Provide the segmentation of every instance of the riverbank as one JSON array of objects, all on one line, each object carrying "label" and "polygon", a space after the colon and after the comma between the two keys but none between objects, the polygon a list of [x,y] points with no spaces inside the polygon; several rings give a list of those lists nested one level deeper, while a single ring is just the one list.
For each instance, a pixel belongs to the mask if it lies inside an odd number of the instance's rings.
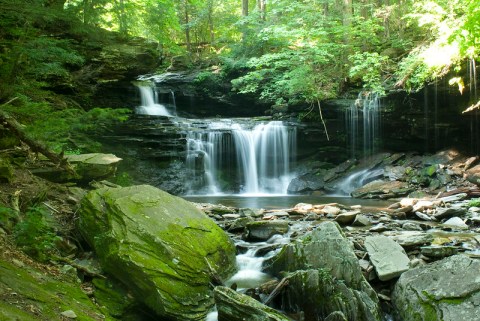
[{"label": "riverbank", "polygon": [[[381,206],[351,204],[352,199],[340,198],[327,202],[314,202],[322,196],[311,195],[311,201],[287,207],[228,206],[196,203],[197,207],[217,223],[237,244],[237,253],[241,254],[261,243],[265,245],[255,250],[254,257],[266,257],[257,272],[269,275],[267,284],[261,284],[244,291],[261,303],[267,299],[269,306],[285,311],[293,320],[308,320],[309,304],[319,303],[306,300],[307,304],[298,308],[284,305],[293,294],[307,298],[317,296],[304,283],[292,278],[305,269],[309,271],[303,278],[329,269],[322,265],[325,258],[305,266],[278,265],[279,256],[290,248],[295,249],[292,253],[304,253],[302,257],[292,257],[299,262],[308,261],[317,253],[322,253],[329,242],[343,242],[354,267],[346,269],[350,272],[358,270],[357,278],[363,278],[374,289],[373,304],[378,301],[384,315],[395,316],[396,320],[410,320],[401,307],[409,306],[419,313],[446,313],[460,307],[468,312],[471,301],[478,295],[477,281],[469,271],[476,264],[480,251],[480,203],[470,192],[476,187],[462,175],[476,166],[470,157],[455,162],[435,165],[435,169],[447,172],[457,168],[461,169],[442,193],[425,193],[429,186],[416,190],[408,197],[381,201]],[[18,150],[4,173],[12,173],[1,185],[1,245],[2,249],[1,266],[3,275],[20,275],[25,282],[10,281],[2,277],[0,287],[7,320],[20,316],[37,320],[64,320],[73,311],[79,319],[92,320],[96,318],[111,320],[154,320],[156,315],[141,303],[135,295],[105,272],[90,248],[79,234],[76,224],[79,218],[80,201],[87,191],[104,186],[121,188],[113,183],[53,183],[31,174],[32,168],[44,166],[24,151]],[[328,230],[336,235],[334,241],[310,245],[317,249],[309,254],[297,248],[301,244],[310,244],[310,235],[325,228],[326,224],[334,224],[338,229],[329,225]],[[50,299],[34,300],[35,295],[43,297],[58,297],[59,286],[69,288],[62,291],[60,308],[49,305]],[[23,284],[30,281],[40,286],[38,294],[27,293]],[[233,293],[219,288],[216,295],[222,302]],[[435,279],[418,280],[415,275],[435,275]],[[415,302],[413,293],[428,293]],[[444,292],[439,294],[430,289],[433,285]],[[214,278],[217,285],[227,281]],[[437,180],[439,172],[429,178]],[[337,276],[329,284],[337,284]],[[434,302],[430,299],[433,294],[438,299]],[[462,288],[467,289],[460,293],[454,291]],[[354,286],[350,291],[361,291]],[[444,278],[453,274],[453,279]],[[42,287],[48,283],[53,287]]]}]

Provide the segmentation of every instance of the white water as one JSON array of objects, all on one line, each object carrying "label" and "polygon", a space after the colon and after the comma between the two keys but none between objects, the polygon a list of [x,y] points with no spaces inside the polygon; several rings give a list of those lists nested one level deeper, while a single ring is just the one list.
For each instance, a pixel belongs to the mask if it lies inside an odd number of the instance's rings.
[{"label": "white water", "polygon": [[276,195],[286,195],[289,182],[293,177],[291,170],[291,163],[295,157],[296,145],[296,132],[294,128],[289,128],[279,121],[274,121],[258,124],[252,128],[233,121],[217,121],[210,123],[205,130],[189,131],[187,137],[187,155],[186,159],[187,167],[195,173],[201,175],[200,182],[203,186],[190,192],[194,194],[220,195],[224,192],[221,185],[226,181],[238,183],[237,192],[245,196]]},{"label": "white water", "polygon": [[[225,286],[231,286],[235,283],[237,286],[237,292],[243,292],[248,289],[256,288],[268,281],[274,279],[266,273],[262,272],[262,266],[264,261],[276,254],[278,250],[273,250],[269,252],[264,256],[256,256],[256,252],[261,248],[267,246],[287,244],[290,242],[290,235],[295,231],[297,231],[303,228],[301,224],[295,224],[290,229],[289,233],[285,235],[275,235],[265,242],[258,242],[250,243],[243,241],[236,243],[248,248],[247,253],[236,255],[238,272],[225,282]],[[214,321],[218,320],[218,312],[215,310],[207,314],[206,321]]]},{"label": "white water", "polygon": [[141,102],[141,106],[136,108],[136,113],[139,114],[151,115],[162,116],[171,116],[164,105],[158,103],[158,95],[153,87],[149,86],[138,86],[140,93]]},{"label": "white water", "polygon": [[346,124],[346,130],[348,137],[348,145],[350,152],[350,156],[354,158],[361,153],[361,156],[365,158],[374,154],[380,137],[380,108],[381,108],[379,96],[378,94],[366,92],[361,92],[354,104],[353,104],[347,109],[345,114]]}]

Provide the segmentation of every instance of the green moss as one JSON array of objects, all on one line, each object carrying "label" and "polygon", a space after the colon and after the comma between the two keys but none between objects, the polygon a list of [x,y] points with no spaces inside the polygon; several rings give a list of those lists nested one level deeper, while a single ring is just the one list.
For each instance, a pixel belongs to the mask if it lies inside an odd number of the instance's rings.
[{"label": "green moss", "polygon": [[225,279],[233,273],[235,268],[235,248],[228,236],[209,218],[190,203],[150,186],[133,186],[124,188],[106,188],[93,191],[84,198],[80,215],[79,227],[88,242],[92,245],[100,259],[105,270],[126,284],[132,289],[137,298],[141,300],[160,315],[175,315],[185,319],[196,319],[204,317],[208,309],[213,303],[210,286],[213,273]]},{"label": "green moss", "polygon": [[85,293],[83,293],[78,284],[70,283],[65,280],[59,281],[54,279],[46,274],[29,267],[18,268],[10,263],[0,260],[0,292],[2,295],[2,302],[0,302],[0,320],[60,320],[60,313],[66,310],[73,310],[78,316],[76,320],[85,321],[115,320],[107,314],[101,312],[90,300]]}]

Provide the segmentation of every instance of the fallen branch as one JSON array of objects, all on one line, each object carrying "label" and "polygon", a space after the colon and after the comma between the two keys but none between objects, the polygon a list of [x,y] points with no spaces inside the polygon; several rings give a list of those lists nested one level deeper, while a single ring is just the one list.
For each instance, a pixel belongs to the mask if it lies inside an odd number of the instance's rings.
[{"label": "fallen branch", "polygon": [[[58,166],[63,168],[69,172],[75,175],[75,171],[70,166],[67,161],[62,154],[59,155],[51,151],[44,145],[42,143],[32,139],[27,136],[22,127],[16,120],[16,119],[0,109],[0,122],[4,127],[8,129],[23,142],[31,148],[34,152],[41,153]],[[1,105],[0,108],[12,102],[19,97],[16,97]]]},{"label": "fallen branch", "polygon": [[289,284],[289,282],[288,278],[283,278],[274,289],[270,294],[263,302],[263,304],[268,305],[275,297],[279,295],[280,291]]},{"label": "fallen branch", "polygon": [[323,117],[321,109],[320,101],[317,98],[317,101],[320,117],[324,127],[326,136],[327,137],[327,141],[331,140],[329,138],[329,137],[326,125],[324,120]]}]

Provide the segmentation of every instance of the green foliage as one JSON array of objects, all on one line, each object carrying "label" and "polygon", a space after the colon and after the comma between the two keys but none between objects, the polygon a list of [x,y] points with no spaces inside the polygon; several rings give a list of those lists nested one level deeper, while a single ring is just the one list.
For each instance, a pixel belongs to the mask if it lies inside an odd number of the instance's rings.
[{"label": "green foliage", "polygon": [[12,209],[4,206],[0,203],[0,227],[1,227],[8,232],[11,232],[13,228],[18,220],[18,213]]},{"label": "green foliage", "polygon": [[24,128],[26,132],[31,138],[41,141],[54,151],[59,152],[67,150],[79,152],[84,151],[95,151],[99,149],[99,144],[88,138],[108,130],[115,124],[126,120],[131,112],[129,109],[94,108],[86,112],[81,109],[75,108],[70,108],[59,110],[52,107],[52,105],[45,102],[37,103],[25,96],[21,96],[16,104],[4,106],[3,108],[21,122],[28,125]]},{"label": "green foliage", "polygon": [[363,86],[366,90],[378,93],[384,96],[385,90],[383,76],[385,73],[384,71],[389,61],[389,56],[383,56],[375,52],[364,52],[362,53],[358,52],[353,55],[349,56],[349,60],[352,62],[352,66],[349,72],[349,76],[353,78],[359,78],[363,81]]},{"label": "green foliage", "polygon": [[471,199],[468,203],[468,207],[480,207],[480,198],[473,198],[475,199]]},{"label": "green foliage", "polygon": [[46,208],[40,207],[30,207],[23,218],[14,228],[15,242],[22,250],[39,261],[47,261],[57,250],[54,243],[62,239],[56,235],[55,225],[50,213]]}]

